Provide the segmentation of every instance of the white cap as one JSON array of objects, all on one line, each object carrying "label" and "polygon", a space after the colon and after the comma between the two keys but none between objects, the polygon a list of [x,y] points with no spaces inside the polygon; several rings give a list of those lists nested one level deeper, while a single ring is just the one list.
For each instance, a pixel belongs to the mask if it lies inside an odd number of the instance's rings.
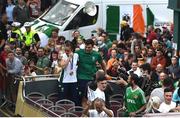
[{"label": "white cap", "polygon": [[24,27],[31,27],[32,23],[30,22],[25,22],[24,25]]},{"label": "white cap", "polygon": [[11,25],[14,27],[20,27],[21,25],[21,23],[17,22],[13,22]]}]

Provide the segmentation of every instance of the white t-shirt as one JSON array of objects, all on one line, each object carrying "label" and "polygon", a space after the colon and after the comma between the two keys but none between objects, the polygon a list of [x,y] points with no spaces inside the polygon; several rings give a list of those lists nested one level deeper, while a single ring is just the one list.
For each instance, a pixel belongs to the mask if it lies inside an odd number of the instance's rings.
[{"label": "white t-shirt", "polygon": [[48,38],[49,40],[48,36],[43,33],[39,32],[38,33],[40,40],[40,47],[45,47],[48,43]]},{"label": "white t-shirt", "polygon": [[161,104],[158,110],[163,113],[167,113],[172,109],[176,107],[176,103],[171,101],[171,104],[169,105],[164,102],[162,103]]},{"label": "white t-shirt", "polygon": [[[94,109],[90,110],[89,111],[89,117],[108,117],[108,115],[103,111],[100,113],[96,112],[98,111]],[[113,114],[113,112],[114,111],[110,110],[112,113]],[[113,115],[113,116],[114,116],[115,115]]]},{"label": "white t-shirt", "polygon": [[100,98],[104,100],[105,102],[105,95],[104,91],[102,91],[98,88],[94,91],[88,87],[88,96],[87,94],[88,98],[89,101],[93,101],[97,98]]},{"label": "white t-shirt", "polygon": [[[138,67],[136,71],[135,71],[132,73],[136,74],[140,77],[142,74],[142,73],[139,67]],[[132,69],[127,72],[129,75],[131,71],[134,71]]]},{"label": "white t-shirt", "polygon": [[[79,57],[77,53],[74,53],[73,58],[74,59],[71,59],[67,66],[64,70],[64,75],[62,83],[73,83],[77,82],[77,65],[78,59]],[[64,60],[67,60],[68,58],[68,56],[64,53],[62,56],[63,61]]]},{"label": "white t-shirt", "polygon": [[52,69],[53,68],[58,65],[58,60],[54,61],[53,61],[51,65]]}]

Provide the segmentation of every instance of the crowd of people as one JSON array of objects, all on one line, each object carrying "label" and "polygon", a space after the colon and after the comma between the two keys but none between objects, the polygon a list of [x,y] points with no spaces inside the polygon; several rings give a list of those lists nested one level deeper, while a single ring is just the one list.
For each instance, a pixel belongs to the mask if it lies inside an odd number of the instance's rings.
[{"label": "crowd of people", "polygon": [[[10,25],[13,21],[17,21],[20,22],[23,27],[23,25],[25,22],[30,21],[34,19],[39,17],[42,13],[52,6],[56,4],[59,0],[1,0],[0,3],[0,13],[7,12],[8,18],[8,22]],[[1,18],[1,13],[0,16]]]},{"label": "crowd of people", "polygon": [[[180,68],[179,64],[180,60],[175,51],[173,45],[173,26],[170,30],[164,25],[163,27],[154,29],[154,26],[148,26],[146,36],[142,34],[133,31],[133,29],[128,26],[128,19],[124,18],[121,24],[121,30],[120,39],[109,40],[108,32],[101,28],[97,28],[96,32],[97,36],[93,36],[89,39],[84,39],[80,32],[76,29],[72,34],[73,39],[67,39],[63,36],[58,36],[59,29],[53,29],[47,45],[40,47],[40,38],[36,32],[32,31],[30,25],[24,23],[28,21],[32,18],[38,17],[39,13],[42,12],[49,7],[41,8],[46,6],[42,0],[38,8],[40,12],[28,11],[32,0],[27,0],[26,5],[24,0],[18,0],[16,5],[12,4],[14,0],[7,0],[6,11],[1,13],[0,30],[0,69],[1,91],[3,91],[3,80],[6,81],[6,87],[9,87],[10,92],[14,91],[12,87],[15,82],[14,78],[19,75],[26,76],[31,76],[53,74],[58,74],[60,77],[59,84],[61,99],[68,99],[73,101],[76,105],[83,106],[85,110],[83,113],[86,116],[114,116],[109,106],[109,99],[112,94],[112,88],[108,83],[109,80],[114,80],[115,83],[126,88],[124,91],[124,116],[135,116],[143,112],[148,113],[157,113],[180,112],[180,81]],[[25,26],[26,32],[22,33],[19,28],[23,25]],[[95,111],[90,110],[91,105],[95,107]],[[15,101],[16,98],[12,99]]]}]

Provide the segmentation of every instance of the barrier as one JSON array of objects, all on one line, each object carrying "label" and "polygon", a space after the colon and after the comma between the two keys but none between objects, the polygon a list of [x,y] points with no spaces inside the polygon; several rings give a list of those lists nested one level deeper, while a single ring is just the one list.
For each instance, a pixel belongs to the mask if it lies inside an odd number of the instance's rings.
[{"label": "barrier", "polygon": [[17,94],[19,83],[20,80],[22,79],[21,76],[10,74],[5,75],[7,76],[2,76],[4,77],[0,79],[2,79],[2,83],[1,83],[3,87],[2,90],[4,102],[0,105],[0,108],[6,107],[6,105],[13,107],[15,106],[16,102]]},{"label": "barrier", "polygon": [[[57,95],[59,95],[55,93],[58,93],[58,77],[53,75],[45,75],[41,76],[25,77],[22,77],[20,82],[19,83],[17,99],[16,104],[15,115],[19,115],[23,117],[58,117],[62,114],[53,111],[48,108],[47,108],[33,100],[29,98],[28,97],[27,95],[33,92],[37,92],[41,93],[45,96],[46,100],[52,92],[53,93]],[[144,117],[151,117],[164,116],[162,117],[171,116],[180,116],[180,113],[170,113],[164,114],[160,113],[162,114],[145,114]],[[114,94],[121,93],[121,91],[123,95],[123,92],[122,87],[115,84],[115,83],[110,82],[108,83],[112,86]],[[117,112],[118,115],[122,113]],[[57,97],[56,99],[55,101],[57,101]],[[54,95],[53,97],[55,97]],[[54,103],[55,106],[55,102]],[[41,79],[38,79],[39,78]]]}]

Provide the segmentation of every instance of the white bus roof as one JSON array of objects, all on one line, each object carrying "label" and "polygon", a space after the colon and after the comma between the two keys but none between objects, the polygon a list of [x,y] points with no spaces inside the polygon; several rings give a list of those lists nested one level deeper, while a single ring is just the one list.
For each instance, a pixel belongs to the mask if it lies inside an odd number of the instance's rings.
[{"label": "white bus roof", "polygon": [[120,3],[125,4],[125,3],[129,4],[132,3],[130,4],[134,3],[132,4],[141,3],[146,3],[144,4],[151,3],[168,3],[168,0],[66,0],[66,1],[76,4],[80,5],[84,5],[87,1],[91,1],[95,3],[101,3],[99,2],[106,3],[111,3],[115,4],[116,3]]},{"label": "white bus roof", "polygon": [[87,1],[91,1],[95,3],[98,3],[102,1],[100,0],[64,0],[75,4],[82,5],[84,5]]}]

